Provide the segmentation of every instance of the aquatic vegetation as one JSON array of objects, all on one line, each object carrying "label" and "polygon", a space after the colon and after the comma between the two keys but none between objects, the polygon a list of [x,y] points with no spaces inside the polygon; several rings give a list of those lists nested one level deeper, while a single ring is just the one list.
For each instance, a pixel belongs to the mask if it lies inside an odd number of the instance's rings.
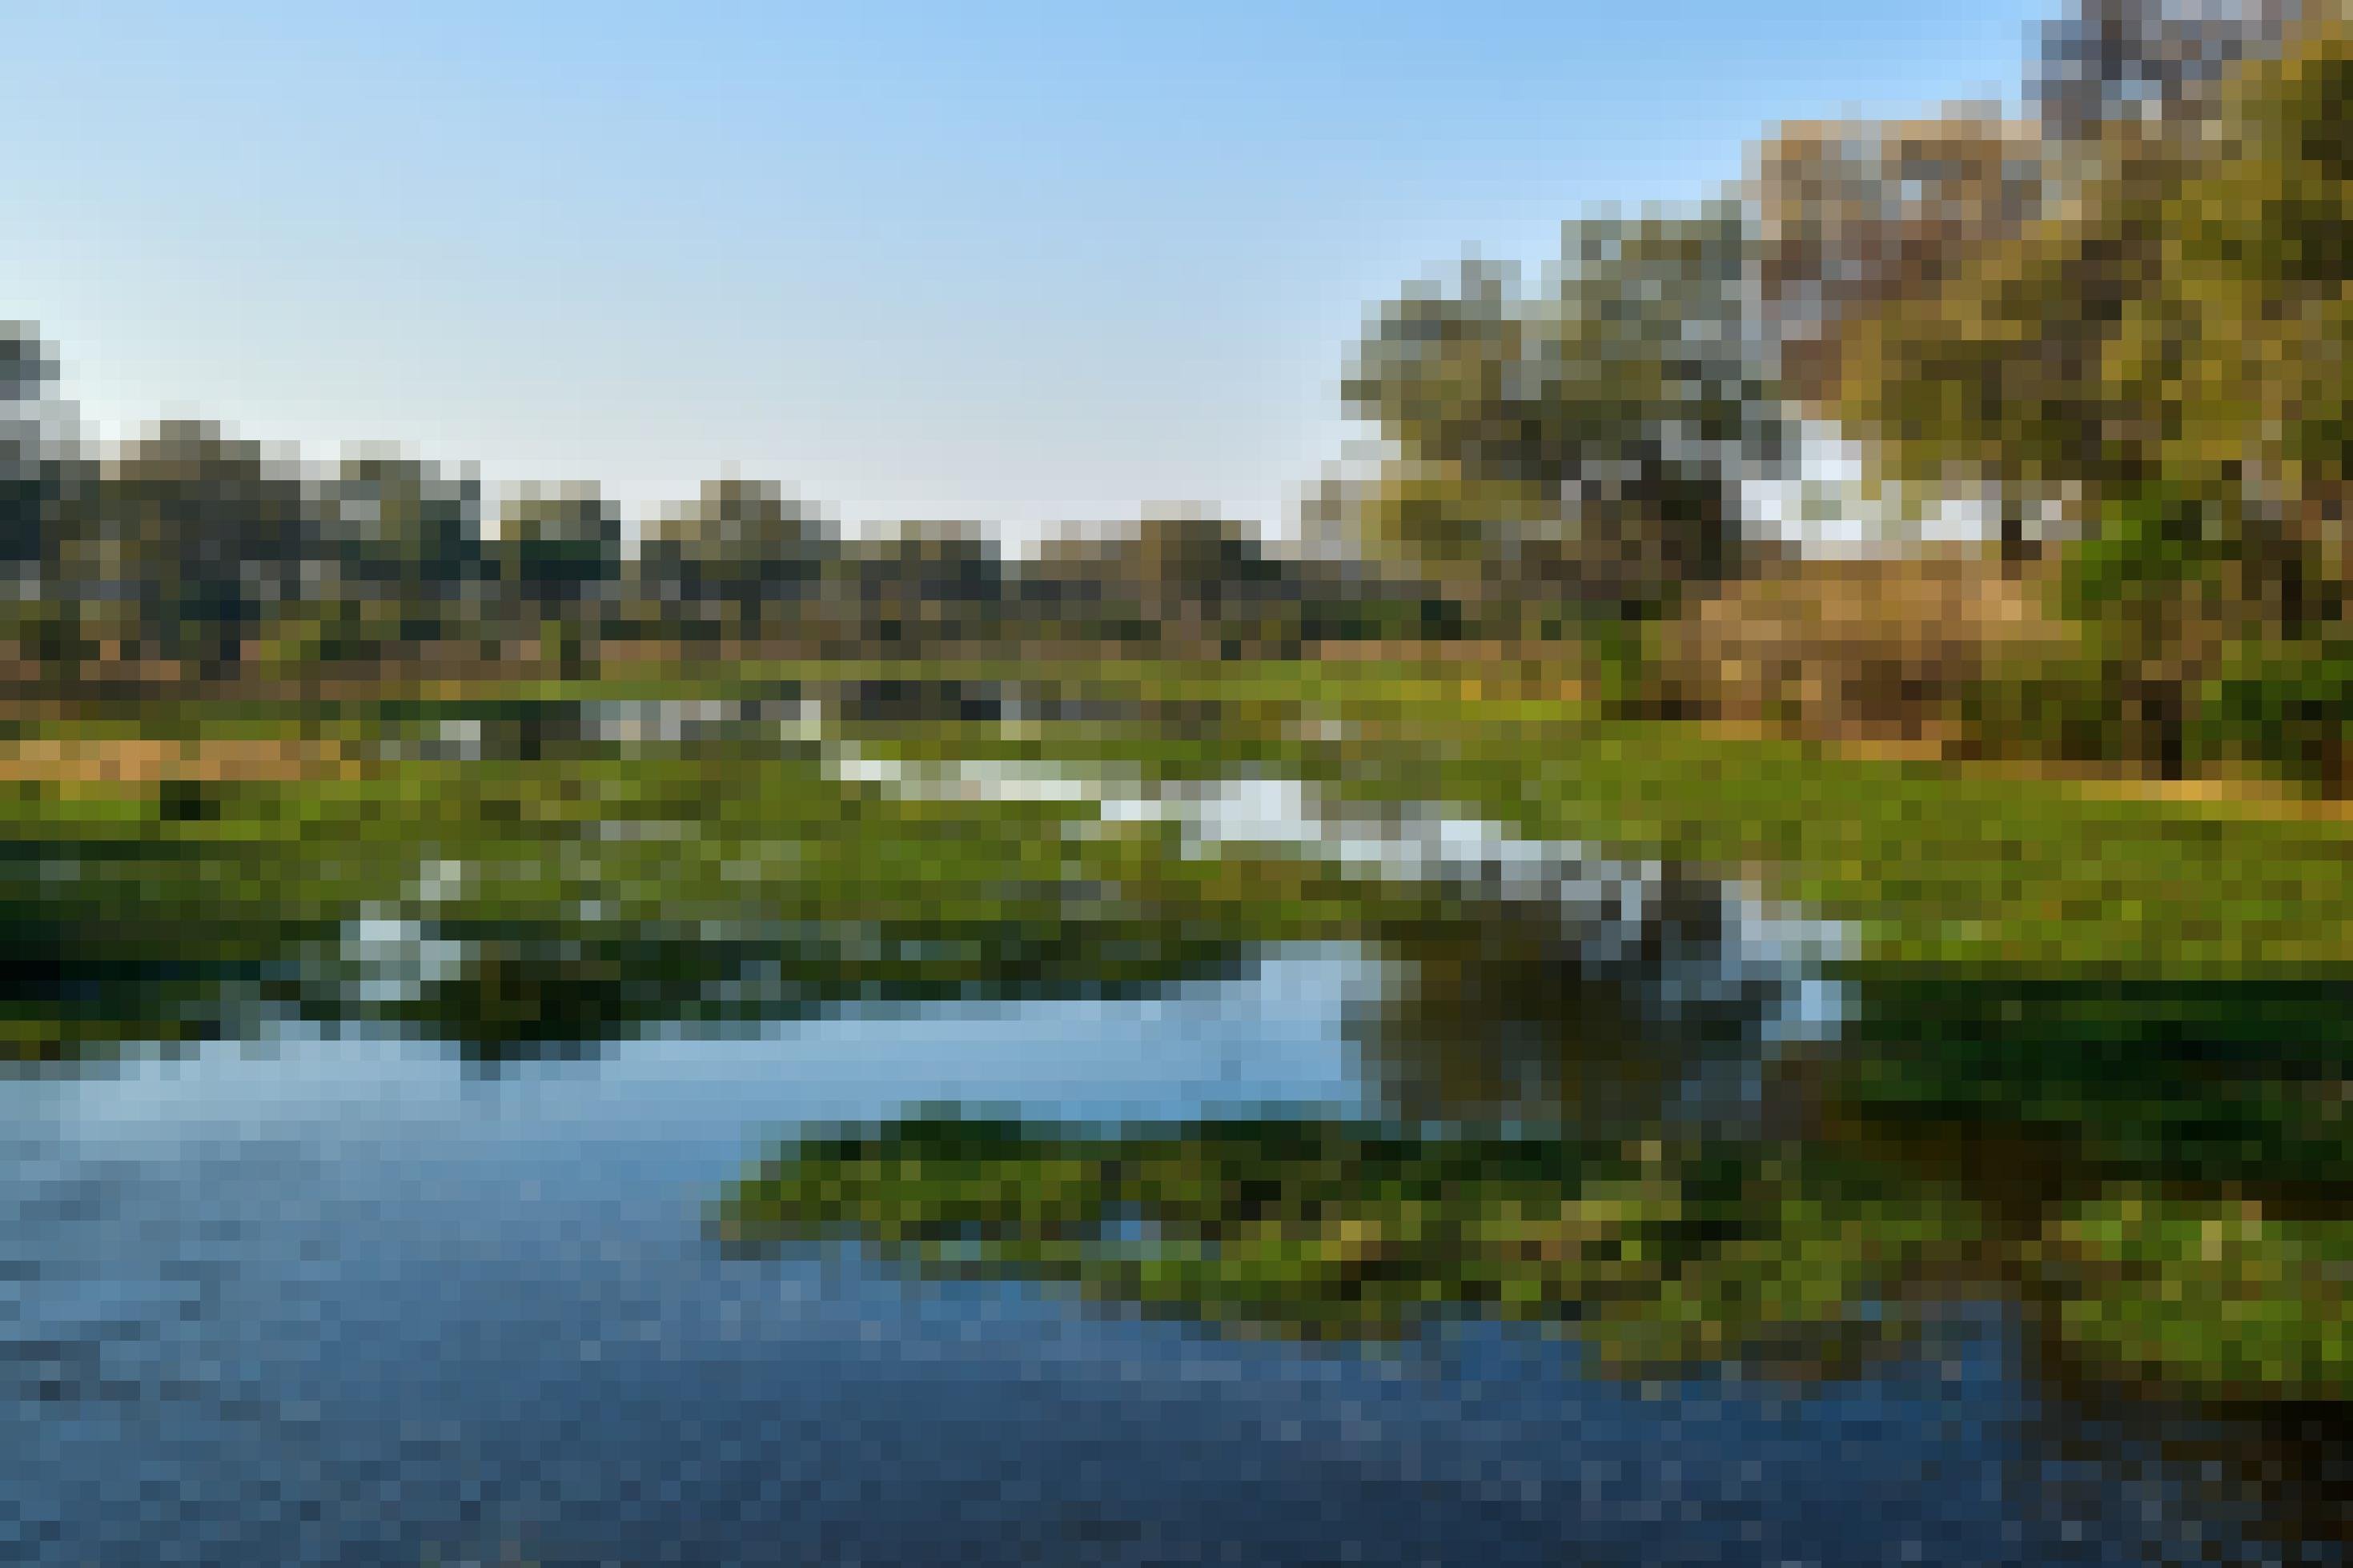
[{"label": "aquatic vegetation", "polygon": [[730,1192],[714,1220],[735,1241],[855,1237],[923,1272],[998,1274],[1060,1281],[1095,1297],[1237,1329],[1323,1337],[1389,1337],[1461,1312],[1577,1325],[1602,1362],[1630,1370],[1735,1355],[1806,1366],[1907,1332],[1906,1285],[1974,1255],[1983,1229],[1967,1204],[1948,1194],[1873,1183],[1864,1172],[1707,1151],[1525,1137],[1431,1136],[1332,1121],[1264,1121],[1102,1133],[935,1117],[795,1143]]},{"label": "aquatic vegetation", "polygon": [[2049,1321],[2063,1342],[2114,1376],[2183,1387],[2217,1398],[2353,1399],[2353,1219],[2277,1211],[2254,1200],[2126,1185],[2059,1210],[2047,1226],[2038,1256],[2040,1282],[2050,1300]]},{"label": "aquatic vegetation", "polygon": [[[2065,1354],[2194,1388],[2341,1396],[2320,1306],[2333,1301],[2335,1234],[2294,1231],[2348,1168],[2342,854],[2353,827],[2334,819],[2102,796],[2044,781],[1937,771],[1608,718],[1455,672],[1106,666],[1066,694],[1079,718],[887,720],[846,727],[779,699],[911,670],[769,670],[778,685],[647,679],[290,710],[87,717],[29,726],[90,752],[158,725],[172,740],[153,766],[17,777],[0,867],[4,1049],[43,1058],[252,1030],[272,1016],[443,1040],[476,1061],[584,1052],[649,1029],[729,1029],[862,1002],[1127,993],[1231,969],[1271,943],[1343,940],[1389,965],[1397,981],[1350,1022],[1375,1121],[1091,1131],[924,1121],[797,1144],[728,1196],[723,1223],[739,1238],[851,1236],[925,1270],[1028,1278],[1238,1331],[1383,1338],[1461,1312],[1569,1327],[1601,1363],[1633,1368],[1741,1359],[1828,1371],[1906,1338],[1936,1300],[1984,1291],[2045,1302]],[[1822,1016],[1820,1048],[1767,1061],[1757,999],[1670,1008],[1658,942],[1629,941],[1630,975],[1586,963],[1558,914],[1510,879],[1455,876],[1430,824],[1398,816],[1398,855],[1371,853],[1377,826],[1403,803],[1455,803],[1482,846],[1593,844],[1636,858],[1678,848],[1853,922],[1857,944],[1826,967],[1856,1000]],[[2259,1199],[2303,1252],[2185,1252],[2172,1221],[2112,1256],[2094,1222],[2119,1180],[2156,1184],[2184,1212]],[[1718,1067],[1735,1108],[1788,1103],[1748,1121],[1676,1121],[1693,1086]],[[1260,798],[1317,802],[1335,821],[1225,822]],[[271,746],[330,765],[209,770],[204,757]],[[1052,672],[987,672],[1026,702]],[[1706,944],[1711,904],[1699,895],[1678,939]],[[1658,888],[1713,884],[1661,868]]]}]

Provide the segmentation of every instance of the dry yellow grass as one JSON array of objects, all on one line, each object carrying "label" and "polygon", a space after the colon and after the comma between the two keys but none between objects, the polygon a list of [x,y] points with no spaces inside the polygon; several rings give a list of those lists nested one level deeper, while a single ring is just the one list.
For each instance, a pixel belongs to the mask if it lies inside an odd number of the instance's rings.
[{"label": "dry yellow grass", "polygon": [[2012,574],[1987,551],[1956,549],[1883,558],[1784,560],[1695,604],[1663,631],[1662,676],[1684,707],[1704,716],[1836,741],[1935,744],[1948,735],[1952,704],[1999,654],[2060,640],[2068,634],[2044,614],[2045,584],[2037,573]]},{"label": "dry yellow grass", "polygon": [[285,738],[177,740],[132,736],[111,737],[37,737],[0,745],[0,782],[72,786],[113,784],[147,785],[168,781],[229,782],[290,782],[309,779],[357,776],[362,759],[346,747],[332,742]]}]

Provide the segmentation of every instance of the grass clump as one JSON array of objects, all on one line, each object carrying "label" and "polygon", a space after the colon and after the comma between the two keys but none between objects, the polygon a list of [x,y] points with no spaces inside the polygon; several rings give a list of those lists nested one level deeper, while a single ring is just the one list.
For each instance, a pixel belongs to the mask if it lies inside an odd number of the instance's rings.
[{"label": "grass clump", "polygon": [[2176,1195],[2154,1187],[2130,1184],[2060,1210],[2045,1228],[2039,1265],[2057,1334],[2071,1349],[2118,1376],[2159,1382],[2221,1398],[2345,1400],[2353,1394],[2353,1219],[2269,1212],[2259,1203],[2212,1194]]}]

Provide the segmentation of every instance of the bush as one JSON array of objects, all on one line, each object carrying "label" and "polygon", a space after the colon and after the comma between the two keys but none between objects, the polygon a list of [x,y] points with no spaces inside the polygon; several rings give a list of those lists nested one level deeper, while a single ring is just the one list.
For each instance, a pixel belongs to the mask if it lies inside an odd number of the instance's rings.
[{"label": "bush", "polygon": [[2209,684],[2202,707],[2209,747],[2279,771],[2296,781],[2318,786],[2336,797],[2353,792],[2353,748],[2348,748],[2348,724],[2353,724],[2353,642],[2328,637],[2291,643],[2245,641],[2227,649],[2221,675]]}]

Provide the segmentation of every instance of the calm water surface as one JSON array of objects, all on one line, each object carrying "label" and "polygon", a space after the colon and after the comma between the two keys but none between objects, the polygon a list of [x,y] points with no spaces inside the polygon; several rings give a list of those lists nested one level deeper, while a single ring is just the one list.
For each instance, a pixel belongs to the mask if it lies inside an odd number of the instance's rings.
[{"label": "calm water surface", "polygon": [[[1302,1111],[1355,1116],[1460,1097],[1416,1079],[1477,1029],[1500,1111],[1525,1068],[1561,1104],[1674,1116],[1741,1138],[1766,1058],[1834,1040],[1851,1003],[1794,952],[1836,937],[1650,867],[1615,865],[1446,815],[1337,816],[1285,781],[1252,778],[1172,793],[1001,763],[918,769],[838,747],[828,768],[844,784],[914,796],[1091,802],[1102,820],[1170,824],[1187,852],[1295,848],[1521,909],[1500,962],[1483,927],[1454,956],[1504,984],[1475,996],[1423,985],[1357,946],[1278,949],[1148,995],[858,1007],[726,1034],[657,1028],[570,1058],[500,1064],[391,1028],[257,1027],[185,1056],[47,1068],[9,1081],[0,1107],[0,1557],[29,1563],[1934,1563],[2342,1561],[2353,1482],[2341,1419],[2277,1406],[2233,1416],[2113,1401],[2071,1384],[2000,1300],[1957,1300],[1920,1342],[1849,1378],[1805,1382],[1729,1367],[1651,1382],[1601,1375],[1567,1333],[1466,1323],[1378,1349],[1258,1342],[1136,1317],[1022,1283],[915,1282],[848,1247],[747,1254],[714,1239],[710,1206],[751,1163],[798,1131],[937,1107],[1109,1124]],[[343,954],[362,1000],[400,999],[463,953],[425,926],[467,867],[425,866],[406,910],[356,922]],[[1647,967],[1609,1037],[1632,1043],[1565,1091],[1558,973],[1570,957]],[[663,739],[729,714],[607,713]],[[1705,1037],[1734,1049],[1661,1053],[1662,1041]],[[436,738],[467,755],[481,734]]]},{"label": "calm water surface", "polygon": [[2333,1561],[2325,1462],[2294,1429],[2103,1411],[2050,1384],[2002,1308],[1962,1305],[1914,1352],[1850,1381],[1807,1385],[1723,1372],[1649,1384],[1590,1375],[1570,1338],[1471,1325],[1389,1349],[1319,1349],[1217,1338],[1009,1284],[914,1284],[848,1251],[741,1257],[712,1240],[706,1205],[744,1163],[802,1124],[876,1119],[938,1101],[1105,1121],[1364,1108],[1367,1092],[1346,1020],[1382,973],[1353,948],[1276,952],[1238,973],[1145,998],[870,1009],[724,1039],[646,1037],[586,1061],[477,1069],[428,1043],[302,1036],[16,1081],[0,1102],[0,1150],[11,1196],[0,1226],[0,1531],[26,1562],[1764,1563]]}]

